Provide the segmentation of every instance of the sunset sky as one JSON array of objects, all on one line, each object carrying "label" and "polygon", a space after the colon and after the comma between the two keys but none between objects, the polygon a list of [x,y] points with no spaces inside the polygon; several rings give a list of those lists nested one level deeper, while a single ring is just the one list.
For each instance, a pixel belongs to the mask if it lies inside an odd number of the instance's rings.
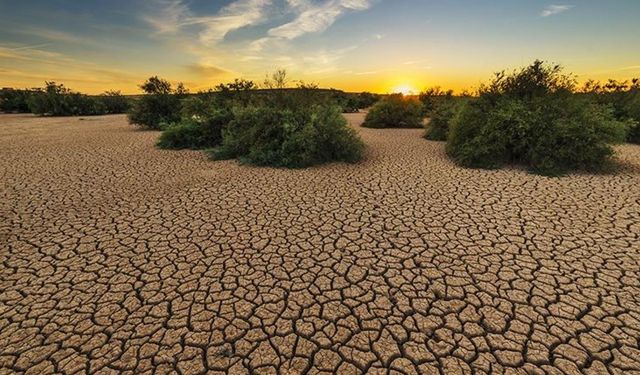
[{"label": "sunset sky", "polygon": [[174,82],[182,81],[192,90],[204,89],[240,77],[262,82],[266,72],[285,67],[292,78],[349,91],[393,92],[402,87],[417,90],[436,85],[457,90],[476,87],[495,71],[522,66],[538,58],[562,64],[581,79],[628,79],[640,76],[640,0],[575,0],[563,2],[528,0],[147,0],[32,0],[20,1],[0,0],[0,87],[41,87],[45,80],[55,80],[79,91],[96,94],[111,88],[128,93],[139,93],[137,85],[148,76],[157,74]]}]

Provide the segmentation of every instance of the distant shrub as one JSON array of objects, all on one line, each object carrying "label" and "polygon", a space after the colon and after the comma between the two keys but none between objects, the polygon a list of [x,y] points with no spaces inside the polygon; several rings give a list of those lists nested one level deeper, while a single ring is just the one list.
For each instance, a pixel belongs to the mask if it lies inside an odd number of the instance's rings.
[{"label": "distant shrub", "polygon": [[418,97],[423,106],[425,116],[432,117],[432,112],[438,107],[445,103],[451,102],[453,99],[453,90],[443,90],[439,87],[435,87],[429,88],[421,92]]},{"label": "distant shrub", "polygon": [[26,113],[30,112],[29,105],[29,99],[33,92],[29,90],[8,89],[0,90],[0,112],[11,113]]},{"label": "distant shrub", "polygon": [[173,90],[171,84],[165,80],[155,76],[150,78],[139,87],[146,93],[142,97],[135,101],[132,106],[128,115],[130,123],[139,125],[145,128],[159,130],[162,124],[170,124],[180,121],[181,104],[180,100],[185,94],[184,90],[180,89],[181,85],[178,86],[178,90]]},{"label": "distant shrub", "polygon": [[[340,90],[332,89],[329,92],[331,102],[335,105],[340,106],[343,113],[356,113],[363,109],[368,108],[378,101],[380,95],[372,94],[367,92],[359,93],[348,93]],[[325,92],[322,90],[317,90],[320,92]]]},{"label": "distant shrub", "polygon": [[358,94],[357,95],[358,109],[363,109],[368,108],[372,106],[380,100],[380,95],[371,93],[369,92],[362,92]]},{"label": "distant shrub", "polygon": [[611,109],[593,102],[590,98],[577,96],[572,93],[574,86],[572,78],[562,74],[560,66],[549,66],[538,60],[531,65],[510,75],[499,73],[490,85],[481,88],[479,98],[465,104],[454,119],[447,145],[447,152],[455,161],[464,166],[486,168],[496,168],[513,163],[527,165],[533,172],[548,175],[556,175],[572,170],[591,170],[601,168],[613,154],[611,144],[622,141],[628,124],[615,119]]},{"label": "distant shrub", "polygon": [[78,116],[99,115],[125,112],[129,105],[128,100],[118,91],[108,91],[98,96],[91,96],[74,92],[63,85],[52,82],[46,82],[45,88],[36,90],[0,90],[0,111],[5,112],[33,113],[38,115],[61,116]]},{"label": "distant shrub", "polygon": [[111,90],[113,91],[107,91],[98,97],[97,98],[102,104],[103,109],[105,114],[117,114],[126,113],[129,109],[131,104],[129,100],[119,91]]},{"label": "distant shrub", "polygon": [[206,149],[218,146],[222,141],[222,132],[232,119],[231,111],[222,109],[224,110],[208,110],[205,115],[185,117],[180,122],[170,125],[163,130],[158,142],[158,147],[166,149]]},{"label": "distant shrub", "polygon": [[421,103],[417,100],[410,98],[406,98],[401,95],[390,95],[376,103],[368,112],[363,125],[364,127],[375,128],[421,128],[423,117],[422,115],[423,111]]},{"label": "distant shrub", "polygon": [[310,107],[286,108],[268,106],[236,108],[233,119],[223,131],[223,141],[220,148],[212,152],[212,157],[216,159],[224,159],[237,158],[246,163],[263,166],[299,168],[333,161],[354,162],[360,160],[363,154],[364,145],[353,129],[349,127],[336,106],[317,105]]},{"label": "distant shrub", "polygon": [[84,94],[74,92],[60,84],[53,82],[46,82],[46,86],[44,90],[35,92],[29,96],[28,101],[29,110],[33,113],[38,115],[61,116],[94,115],[100,115],[106,113],[103,104],[97,99]]}]

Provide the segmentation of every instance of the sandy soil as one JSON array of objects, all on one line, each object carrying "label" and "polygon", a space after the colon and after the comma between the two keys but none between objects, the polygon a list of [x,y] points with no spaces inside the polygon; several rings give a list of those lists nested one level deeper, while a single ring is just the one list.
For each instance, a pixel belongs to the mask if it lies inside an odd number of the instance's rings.
[{"label": "sandy soil", "polygon": [[[306,170],[282,170],[241,166],[234,161],[210,162],[199,152],[158,150],[153,147],[159,133],[133,130],[122,116],[42,119],[23,115],[0,115],[0,283],[0,373],[148,372],[219,373],[362,373],[449,374],[466,373],[639,374],[640,366],[640,146],[622,146],[618,149],[625,166],[618,174],[549,178],[531,175],[519,170],[486,171],[457,168],[445,156],[442,144],[421,139],[421,130],[359,130],[368,147],[367,160],[357,165],[334,164]],[[363,119],[359,114],[347,116],[354,125]]]}]

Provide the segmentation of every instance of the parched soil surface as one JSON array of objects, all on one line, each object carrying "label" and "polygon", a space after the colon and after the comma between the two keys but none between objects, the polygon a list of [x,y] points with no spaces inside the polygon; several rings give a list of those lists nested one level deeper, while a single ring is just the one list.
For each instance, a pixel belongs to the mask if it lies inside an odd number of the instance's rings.
[{"label": "parched soil surface", "polygon": [[[0,201],[0,373],[138,373],[151,372],[259,374],[339,373],[460,374],[467,373],[640,374],[640,146],[622,145],[618,150],[623,166],[617,174],[575,175],[558,178],[534,176],[520,170],[482,171],[456,167],[445,156],[442,144],[421,139],[421,130],[386,130],[358,129],[368,146],[367,160],[357,165],[335,164],[304,170],[283,170],[242,166],[233,161],[212,162],[196,151],[162,151],[153,147],[159,133],[134,130],[122,116],[44,119],[13,115],[0,117]],[[360,123],[363,115],[348,115],[352,123]]]}]

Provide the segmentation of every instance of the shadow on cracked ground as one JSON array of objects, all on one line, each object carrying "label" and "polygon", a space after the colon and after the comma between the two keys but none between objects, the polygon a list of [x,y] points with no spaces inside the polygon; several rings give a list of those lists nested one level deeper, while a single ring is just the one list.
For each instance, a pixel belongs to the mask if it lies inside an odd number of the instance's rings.
[{"label": "shadow on cracked ground", "polygon": [[[632,374],[640,371],[640,146],[619,146],[619,156],[629,168],[618,174],[545,178],[517,170],[486,171],[457,168],[445,156],[442,144],[421,139],[421,130],[358,130],[369,147],[366,161],[356,165],[335,164],[304,170],[282,170],[241,166],[232,161],[210,162],[200,152],[155,150],[158,133],[132,130],[123,115],[88,118],[40,118],[18,115],[0,115],[1,176],[0,195],[0,373],[149,372],[210,373],[387,373],[481,373]],[[347,115],[353,125],[362,121],[362,114]]]}]

